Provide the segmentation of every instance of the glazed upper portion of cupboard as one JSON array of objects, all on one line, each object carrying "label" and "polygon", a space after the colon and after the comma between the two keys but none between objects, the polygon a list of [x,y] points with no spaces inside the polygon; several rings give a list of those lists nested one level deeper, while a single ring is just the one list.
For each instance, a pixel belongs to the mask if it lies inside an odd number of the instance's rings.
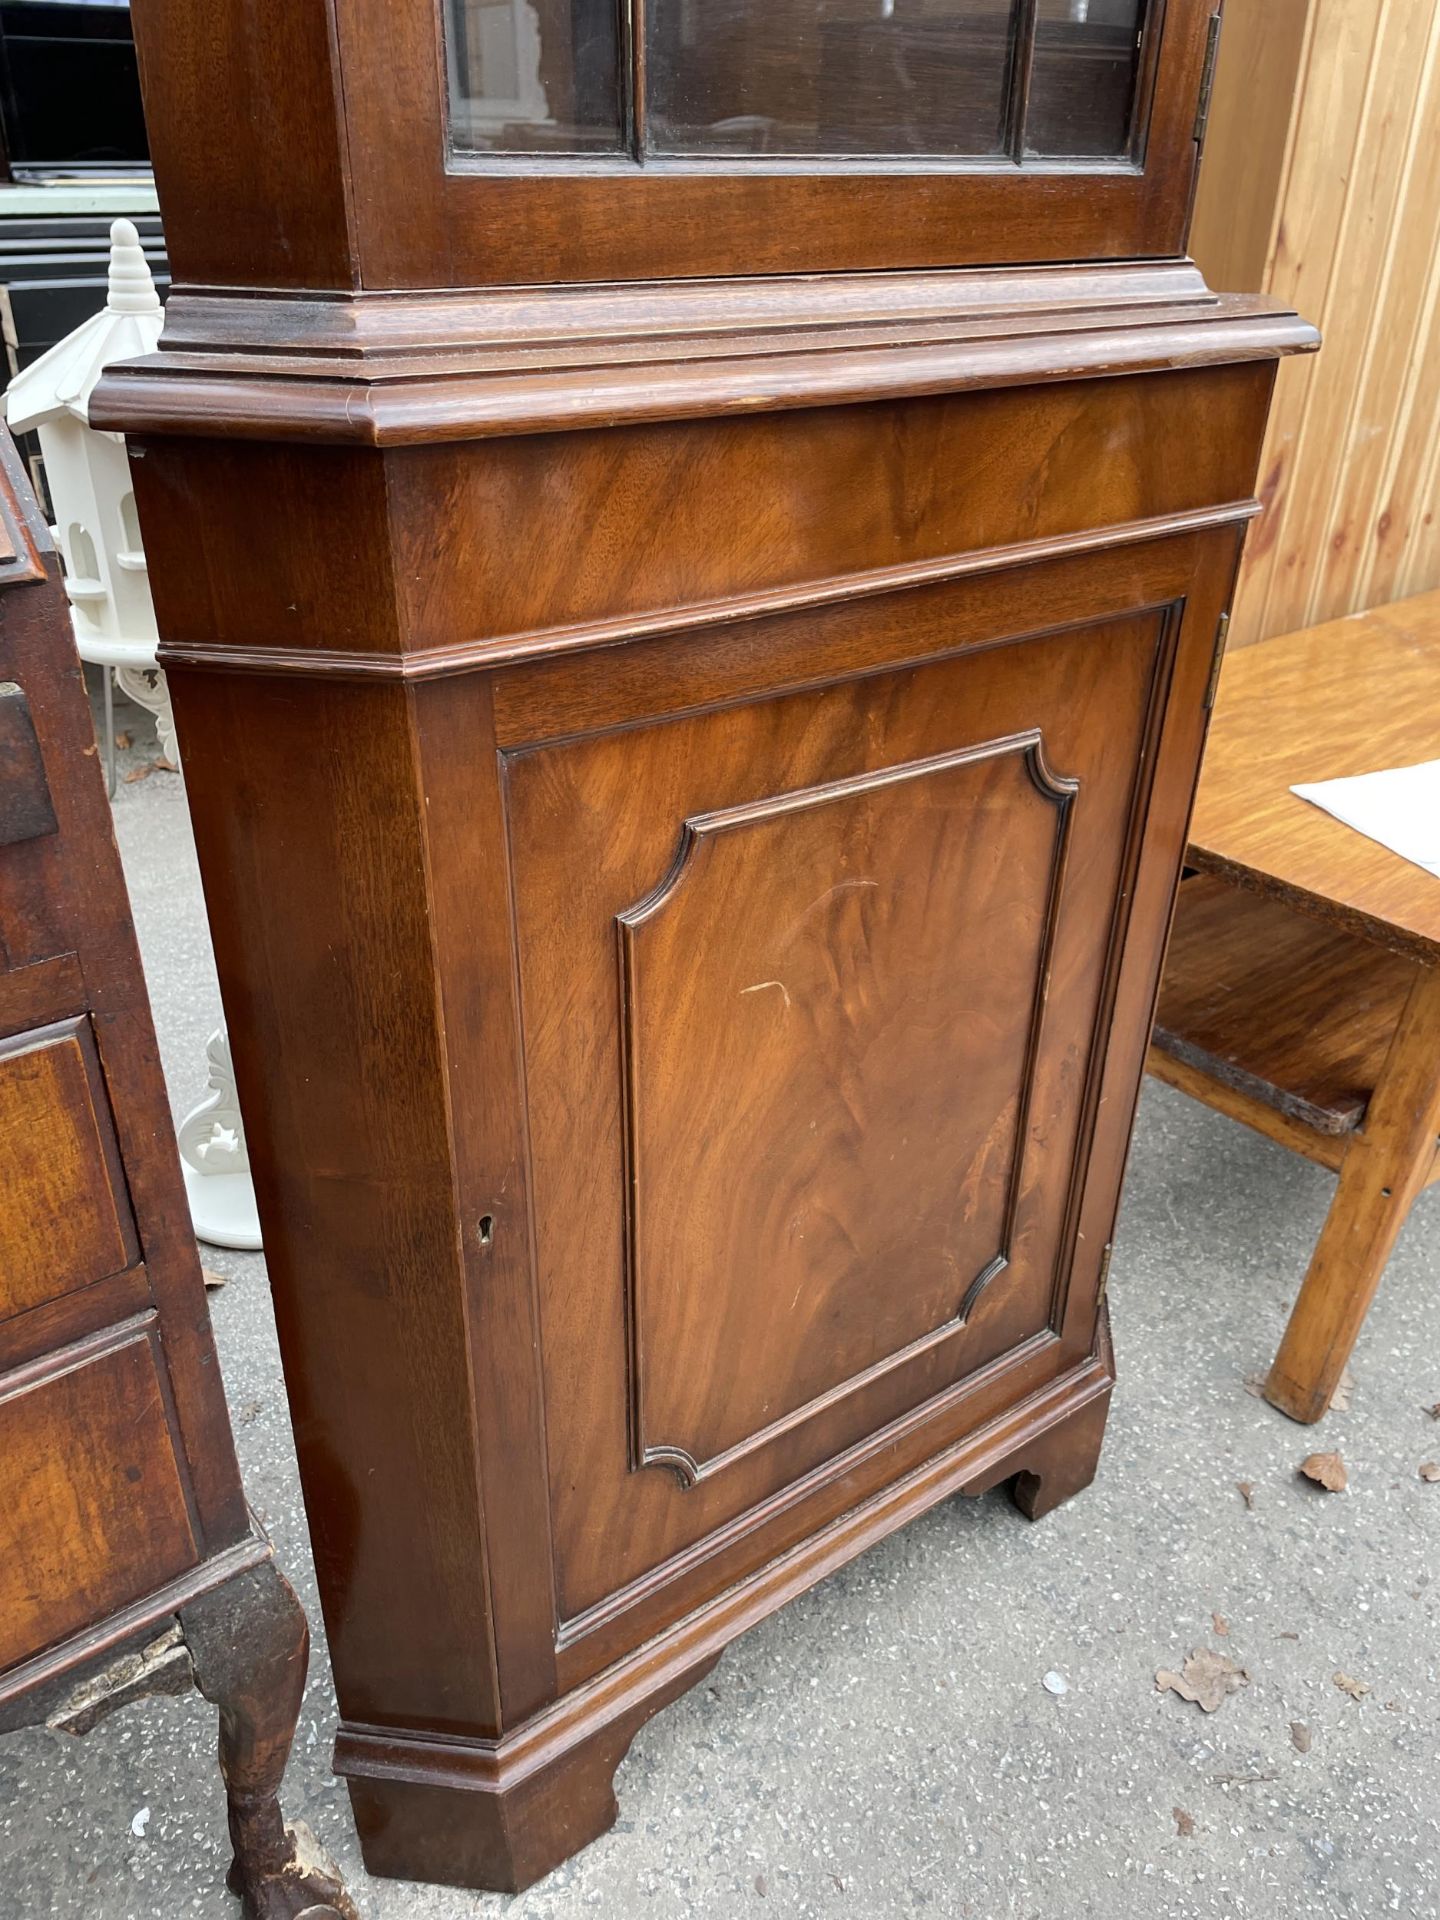
[{"label": "glazed upper portion of cupboard", "polygon": [[610,154],[633,166],[668,158],[843,161],[854,157],[1026,162],[1040,158],[1132,158],[1141,54],[1160,9],[1138,0],[767,0],[652,0],[618,10],[614,0],[446,0],[452,151],[503,155]]},{"label": "glazed upper portion of cupboard", "polygon": [[327,291],[485,287],[1173,258],[1183,254],[1198,153],[1197,126],[1219,0],[317,0],[278,8],[258,0],[148,0],[134,9],[158,181],[177,282]]}]

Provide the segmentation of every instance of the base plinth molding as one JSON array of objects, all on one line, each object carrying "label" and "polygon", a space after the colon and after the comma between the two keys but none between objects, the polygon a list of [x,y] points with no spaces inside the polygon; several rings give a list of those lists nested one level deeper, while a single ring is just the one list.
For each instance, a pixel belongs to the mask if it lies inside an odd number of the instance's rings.
[{"label": "base plinth molding", "polygon": [[1114,1376],[1108,1317],[1102,1312],[1095,1354],[990,1428],[957,1444],[700,1608],[497,1740],[341,1723],[333,1766],[347,1782],[367,1870],[373,1875],[513,1893],[524,1890],[609,1829],[618,1815],[613,1777],[641,1726],[704,1677],[733,1639],[921,1513],[956,1493],[977,1496],[1010,1480],[1016,1502],[1030,1519],[1039,1519],[1091,1482],[1096,1471]]}]

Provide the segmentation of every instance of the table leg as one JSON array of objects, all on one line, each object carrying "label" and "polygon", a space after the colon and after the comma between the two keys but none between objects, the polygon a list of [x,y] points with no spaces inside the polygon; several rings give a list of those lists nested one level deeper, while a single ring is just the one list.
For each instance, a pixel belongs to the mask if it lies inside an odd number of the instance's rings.
[{"label": "table leg", "polygon": [[1338,1188],[1266,1384],[1265,1398],[1296,1420],[1311,1424],[1326,1412],[1406,1216],[1432,1169],[1440,1126],[1440,968],[1419,968],[1358,1134],[1352,1139],[1340,1168]]},{"label": "table leg", "polygon": [[117,754],[114,709],[114,677],[111,665],[102,665],[105,748],[105,761],[108,797],[113,801],[117,790]]}]

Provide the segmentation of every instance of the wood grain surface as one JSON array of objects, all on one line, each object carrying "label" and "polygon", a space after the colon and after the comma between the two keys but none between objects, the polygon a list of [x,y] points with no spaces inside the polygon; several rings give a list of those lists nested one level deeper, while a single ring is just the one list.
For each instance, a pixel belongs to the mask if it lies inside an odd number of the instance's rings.
[{"label": "wood grain surface", "polygon": [[1190,860],[1198,867],[1271,894],[1312,915],[1362,934],[1380,946],[1433,963],[1440,954],[1440,880],[1288,790],[1294,785],[1440,759],[1440,592],[1274,640],[1229,656],[1221,677],[1205,770],[1191,831]]},{"label": "wood grain surface", "polygon": [[1338,927],[1327,927],[1276,900],[1199,874],[1182,885],[1154,1035],[1155,1049],[1323,1134],[1342,1138],[1360,1126],[1415,974],[1416,964]]},{"label": "wood grain surface", "polygon": [[154,165],[176,280],[230,286],[326,288],[525,285],[751,274],[802,274],[1073,259],[1172,257],[1183,253],[1198,150],[1193,136],[1214,0],[1166,0],[1151,102],[1135,151],[1107,164],[1045,163],[957,169],[883,156],[846,163],[731,165],[673,160],[639,167],[628,156],[515,167],[448,153],[446,75],[434,0],[353,0],[282,8],[273,30],[260,31],[249,0],[194,9],[188,0],[147,0],[134,13]]},{"label": "wood grain surface", "polygon": [[1270,509],[1251,543],[1235,603],[1236,646],[1440,587],[1440,300],[1440,171],[1433,158],[1440,127],[1440,0],[1227,0],[1216,95],[1199,183],[1192,251],[1212,284],[1296,303],[1320,327],[1327,344],[1322,358],[1282,369],[1261,467],[1261,490]]},{"label": "wood grain surface", "polygon": [[1266,1384],[1266,1398],[1299,1421],[1314,1422],[1327,1411],[1411,1207],[1435,1170],[1440,1127],[1440,967],[1418,966],[1367,1110],[1365,1123],[1347,1147],[1335,1195]]},{"label": "wood grain surface", "polygon": [[[533,1178],[547,1200],[535,1226],[562,1621],[594,1607],[872,1433],[1059,1326],[1064,1237],[1085,1145],[1084,1078],[1104,997],[1110,905],[1144,794],[1135,773],[1167,676],[1172,623],[1155,612],[977,650],[920,668],[510,754],[507,777]],[[870,612],[871,648],[900,639],[909,616],[903,598]],[[1044,791],[1010,742],[1033,728],[1043,743]],[[621,1061],[630,1104],[630,1165],[622,1166]],[[615,992],[617,921],[626,965],[623,1016]],[[673,1472],[631,1470],[654,1448]]]},{"label": "wood grain surface", "polygon": [[[629,1138],[627,1279],[633,1323],[632,1422],[635,1465],[668,1464],[691,1485],[960,1329],[1011,1261],[1031,1090],[1076,782],[1051,773],[1036,729],[690,817],[677,859],[658,889],[618,918],[624,983],[623,1030]],[[726,1383],[722,1394],[697,1399],[695,1374]],[[933,1071],[948,1054],[954,1076]]]},{"label": "wood grain surface", "polygon": [[[101,386],[94,418],[137,435],[134,472],[243,1102],[342,1719],[337,1752],[373,1871],[519,1890],[614,1820],[613,1771],[638,1725],[711,1664],[725,1641],[937,1499],[1010,1481],[1025,1513],[1042,1516],[1094,1475],[1113,1376],[1103,1283],[1208,706],[1278,355],[1315,346],[1314,329],[1278,302],[1214,296],[1183,257],[1214,5],[1168,0],[1144,40],[1137,139],[1123,160],[950,168],[929,162],[485,161],[447,155],[444,67],[433,0],[332,0],[330,49],[296,0],[273,47],[236,57],[263,28],[249,0],[194,22],[178,0],[136,0],[158,183],[178,279],[163,352]],[[313,201],[277,177],[299,149],[316,163]]]},{"label": "wood grain surface", "polygon": [[[0,1307],[0,1732],[39,1723],[82,1734],[121,1705],[196,1685],[220,1710],[220,1756],[234,1857],[227,1882],[249,1920],[304,1911],[354,1920],[354,1908],[329,1870],[299,1859],[277,1799],[305,1687],[307,1623],[244,1499],[210,1325],[208,1305],[86,691],[54,548],[10,437],[0,428],[0,654],[0,746],[18,760],[0,781]],[[15,757],[15,713],[24,712],[23,752]]]},{"label": "wood grain surface", "polygon": [[6,1169],[5,1233],[0,1246],[0,1317],[16,1314],[124,1269],[138,1256],[107,1099],[86,1022],[28,1033],[17,1043],[0,1041],[0,1153]]},{"label": "wood grain surface", "polygon": [[193,1565],[198,1555],[170,1436],[154,1337],[142,1327],[118,1340],[108,1336],[60,1355],[64,1365],[0,1381],[0,1435],[5,1497],[0,1502],[0,1668],[48,1648]]}]

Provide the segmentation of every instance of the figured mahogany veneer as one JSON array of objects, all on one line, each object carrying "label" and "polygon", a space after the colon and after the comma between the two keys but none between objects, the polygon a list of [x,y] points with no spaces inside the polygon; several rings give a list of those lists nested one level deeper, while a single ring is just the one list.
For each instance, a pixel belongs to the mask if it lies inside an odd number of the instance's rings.
[{"label": "figured mahogany veneer", "polygon": [[[626,1267],[632,1468],[666,1464],[692,1486],[964,1330],[989,1284],[1012,1264],[1027,1125],[1076,778],[1056,779],[1037,729],[691,817],[668,875],[643,902],[619,915],[627,1137]],[[958,1114],[952,1090],[927,1072],[934,1048],[991,1032],[1014,1036]],[[903,1291],[892,1280],[913,1239],[930,1254]],[[701,1400],[685,1358],[698,1348],[716,1354]],[[712,1149],[735,1115],[749,1138],[722,1162]],[[786,1354],[791,1378],[777,1397],[771,1355]],[[997,818],[1013,823],[1008,840],[983,831]],[[695,1036],[689,1056],[676,1058],[675,1033]],[[925,885],[896,884],[918,863]]]},{"label": "figured mahogany veneer", "polygon": [[6,1168],[6,1212],[12,1229],[0,1254],[0,1315],[18,1314],[70,1290],[116,1273],[138,1259],[138,1249],[103,1081],[89,1022],[75,1019],[0,1040],[0,1149]]},{"label": "figured mahogany veneer", "polygon": [[7,1485],[6,1552],[0,1569],[0,1668],[74,1633],[194,1566],[199,1556],[170,1435],[152,1315],[118,1330],[111,1343],[61,1352],[39,1377],[13,1376],[0,1385],[0,1437]]},{"label": "figured mahogany veneer", "polygon": [[[1216,635],[1251,504],[1232,499],[1171,530],[1203,484],[1207,388],[1172,374],[1171,444],[1194,446],[1138,527],[1123,486],[1115,526],[1011,555],[1004,535],[1058,522],[1069,409],[1034,451],[1033,518],[1004,522],[1015,464],[991,456],[1032,415],[1025,393],[937,402],[902,435],[856,445],[852,593],[834,576],[832,517],[786,514],[786,546],[736,551],[746,597],[716,598],[726,528],[753,510],[736,426],[734,512],[694,516],[693,607],[667,607],[675,548],[626,569],[604,543],[575,553],[531,534],[504,480],[444,446],[364,454],[152,440],[136,470],[165,618],[190,637],[170,659],[182,729],[229,747],[226,781],[189,780],[230,1013],[246,1036],[243,1098],[259,1122],[255,1163],[344,1720],[339,1747],[373,1868],[501,1885],[532,1878],[614,1814],[607,1775],[637,1724],[749,1621],[934,1498],[1028,1471],[1035,1511],[1091,1471],[1110,1371],[1096,1304],[1200,743]],[[582,526],[618,516],[616,461],[661,462],[681,514],[706,425],[615,446],[584,505],[566,436],[510,447],[530,498],[560,493]],[[900,573],[893,558],[968,488],[1000,551]],[[424,502],[450,496],[478,514],[489,492],[513,562],[534,537],[534,574],[493,572],[494,540],[436,541]],[[559,583],[582,616],[667,584],[621,648],[610,625],[545,627]],[[183,564],[201,533],[186,503],[226,495],[238,509],[207,544],[207,581]],[[281,505],[264,571],[248,565],[256,500]],[[479,620],[529,637],[485,652],[464,637]],[[1265,366],[1247,375],[1251,446],[1270,388]],[[791,415],[803,436],[846,430],[859,415]],[[1149,416],[1117,382],[1098,396],[1118,421]],[[949,410],[982,408],[988,431],[950,440]],[[475,1593],[487,1593],[499,1660],[474,1630]],[[311,501],[306,541],[287,533],[285,499]],[[288,607],[327,609],[300,646]],[[324,1138],[315,1130],[306,1085],[325,1088]]]},{"label": "figured mahogany veneer", "polygon": [[336,1748],[371,1871],[501,1888],[526,1886],[614,1819],[611,1775],[635,1730],[756,1620],[937,1500],[1005,1482],[1037,1517],[1093,1475],[1114,1371],[1102,1297],[1118,1194],[1227,603],[1247,522],[1277,355],[1316,344],[1295,314],[1209,291],[1183,252],[1213,8],[1195,0],[1150,9],[1133,147],[1099,166],[480,161],[447,154],[432,0],[274,5],[262,35],[243,1],[135,0],[159,184],[178,281],[160,354],[108,376],[91,417],[127,432],[246,1119],[342,1717]]}]

